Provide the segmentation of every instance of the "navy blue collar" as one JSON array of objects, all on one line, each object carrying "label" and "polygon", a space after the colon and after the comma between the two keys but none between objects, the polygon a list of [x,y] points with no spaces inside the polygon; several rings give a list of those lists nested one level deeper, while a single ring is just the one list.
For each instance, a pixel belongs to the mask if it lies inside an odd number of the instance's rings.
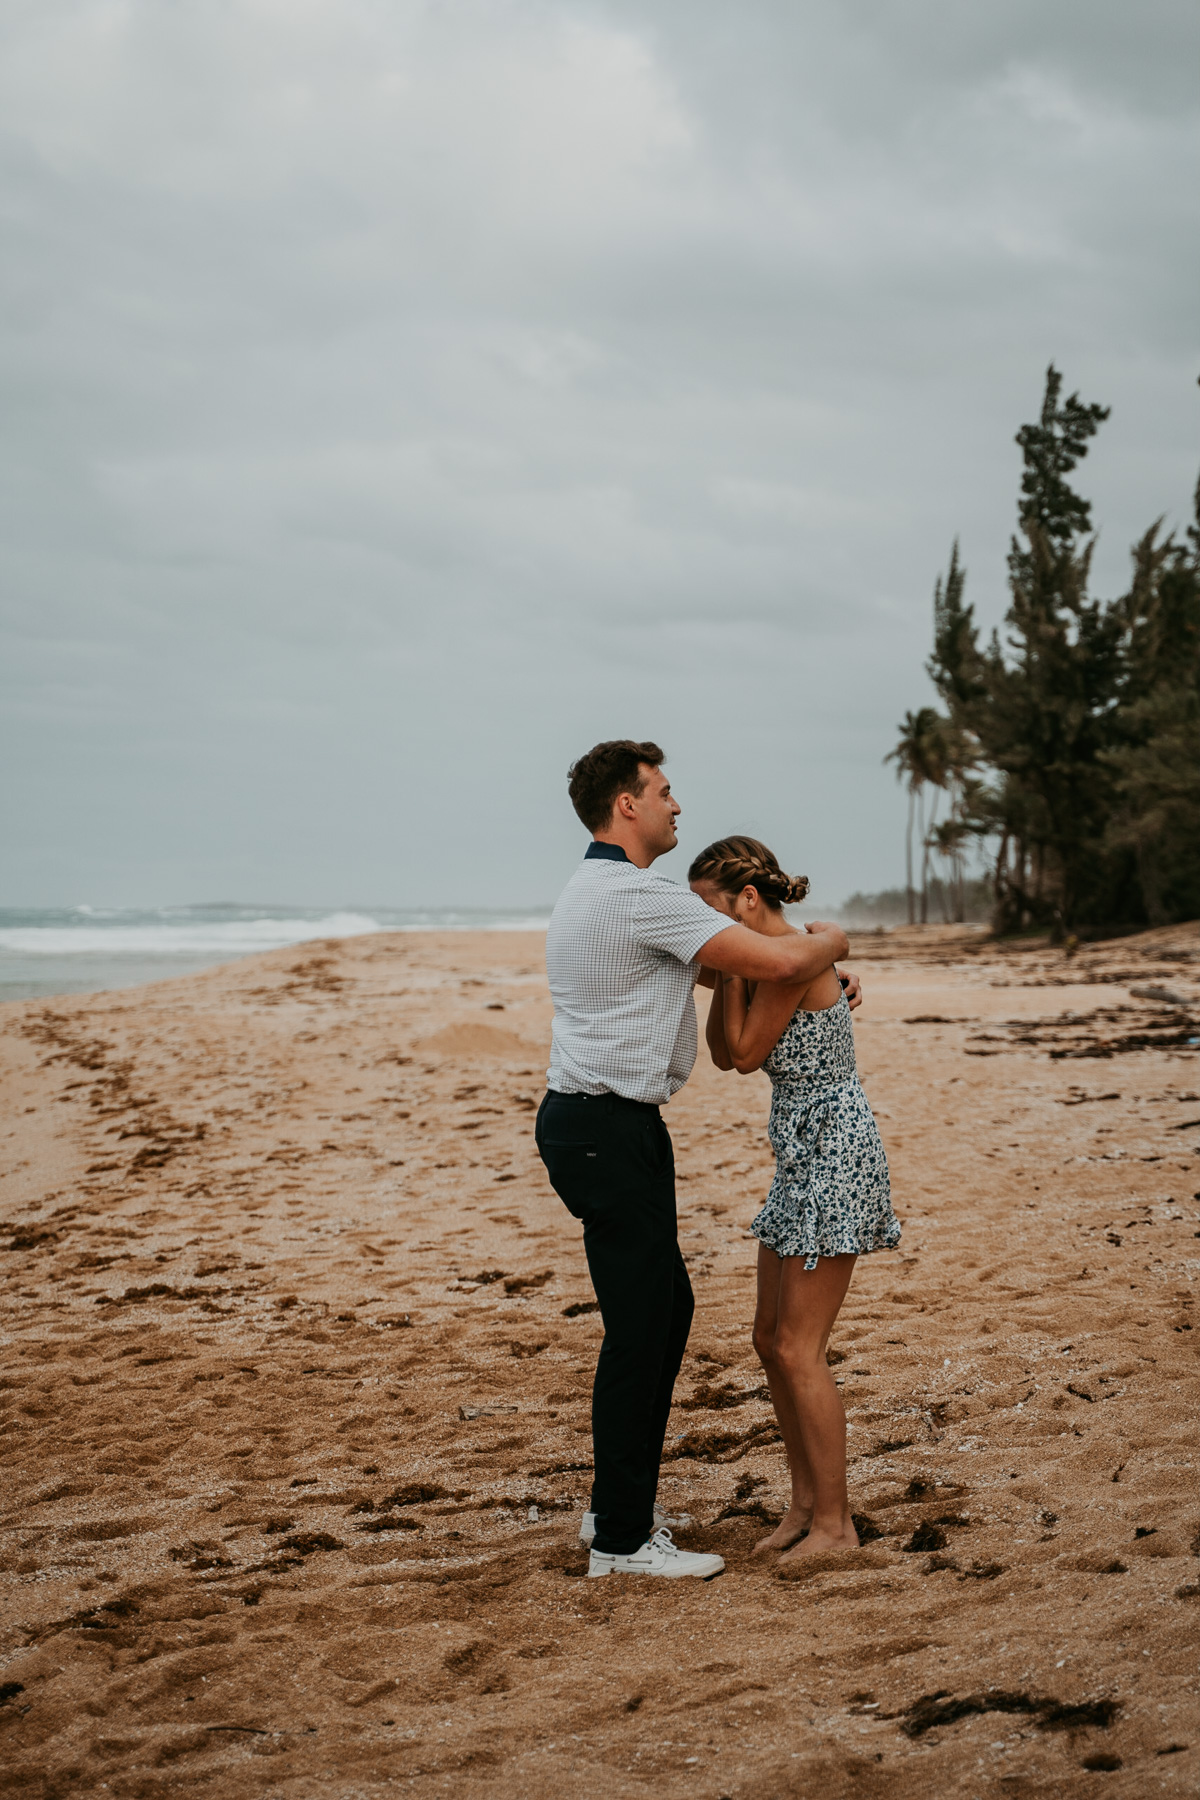
[{"label": "navy blue collar", "polygon": [[604,859],[627,863],[630,861],[624,849],[619,845],[605,842],[593,841],[585,853],[585,860],[592,859]]}]

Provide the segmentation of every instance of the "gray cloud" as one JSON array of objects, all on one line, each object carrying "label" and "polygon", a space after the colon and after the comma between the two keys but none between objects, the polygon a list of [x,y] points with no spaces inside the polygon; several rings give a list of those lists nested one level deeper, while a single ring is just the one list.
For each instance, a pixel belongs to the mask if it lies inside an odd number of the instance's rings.
[{"label": "gray cloud", "polygon": [[736,825],[759,830],[812,875],[821,898],[898,878],[903,810],[882,758],[902,710],[922,700],[931,580],[960,531],[975,601],[998,618],[1018,466],[1011,435],[1037,404],[1045,362],[1115,409],[1083,474],[1102,529],[1097,585],[1121,585],[1128,541],[1161,511],[1183,516],[1195,471],[1195,11],[1181,5],[867,5],[553,4],[369,4],[367,0],[187,0],[173,7],[43,0],[0,25],[0,198],[8,243],[0,284],[0,454],[5,472],[6,900],[142,902],[267,895],[305,902],[536,902],[553,894],[580,841],[561,789],[568,759],[602,734],[655,735],[670,746],[688,845]]}]

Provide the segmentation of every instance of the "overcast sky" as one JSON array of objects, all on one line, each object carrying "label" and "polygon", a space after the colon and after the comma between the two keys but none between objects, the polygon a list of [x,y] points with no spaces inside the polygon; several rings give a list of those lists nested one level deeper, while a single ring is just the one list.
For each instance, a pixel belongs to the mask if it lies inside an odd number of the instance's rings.
[{"label": "overcast sky", "polygon": [[4,719],[0,904],[136,904],[232,899],[340,904],[537,904],[553,897],[586,842],[564,794],[567,762],[601,736],[655,737],[685,810],[671,875],[712,835],[759,832],[824,902],[903,880],[903,796],[882,761],[904,709],[925,703],[931,585],[959,533],[976,608],[999,619],[1019,468],[1013,432],[1038,409],[1046,363],[1113,411],[1080,475],[1100,531],[1096,591],[1125,586],[1128,545],[1159,513],[1184,524],[1197,471],[1199,26],[1194,0],[593,0],[11,0],[0,15],[0,413]]}]

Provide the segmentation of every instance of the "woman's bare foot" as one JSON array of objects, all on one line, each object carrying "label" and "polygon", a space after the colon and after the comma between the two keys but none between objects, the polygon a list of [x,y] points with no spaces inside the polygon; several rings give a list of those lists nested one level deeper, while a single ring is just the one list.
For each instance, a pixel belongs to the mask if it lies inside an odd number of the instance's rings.
[{"label": "woman's bare foot", "polygon": [[809,1530],[811,1518],[811,1508],[805,1509],[790,1508],[774,1531],[755,1545],[752,1554],[757,1555],[785,1550],[798,1543]]},{"label": "woman's bare foot", "polygon": [[850,1550],[859,1547],[859,1539],[852,1524],[848,1523],[838,1530],[824,1527],[810,1529],[802,1541],[795,1542],[788,1552],[780,1558],[780,1562],[798,1561],[807,1556],[829,1551]]}]

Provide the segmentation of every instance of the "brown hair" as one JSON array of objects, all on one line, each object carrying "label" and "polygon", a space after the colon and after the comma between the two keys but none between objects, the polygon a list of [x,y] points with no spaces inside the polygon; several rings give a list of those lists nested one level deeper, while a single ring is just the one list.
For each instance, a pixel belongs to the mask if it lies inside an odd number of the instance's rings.
[{"label": "brown hair", "polygon": [[639,797],[646,784],[639,765],[659,767],[665,759],[665,753],[656,743],[627,740],[612,740],[598,744],[572,764],[568,772],[568,792],[577,815],[588,830],[595,833],[609,823],[616,800],[623,792]]},{"label": "brown hair", "polygon": [[786,874],[769,848],[757,839],[738,835],[716,841],[700,852],[693,861],[688,872],[689,881],[708,881],[724,893],[736,895],[748,886],[753,886],[767,905],[776,911],[784,904],[798,903],[804,899],[811,885],[805,876],[792,877]]}]

